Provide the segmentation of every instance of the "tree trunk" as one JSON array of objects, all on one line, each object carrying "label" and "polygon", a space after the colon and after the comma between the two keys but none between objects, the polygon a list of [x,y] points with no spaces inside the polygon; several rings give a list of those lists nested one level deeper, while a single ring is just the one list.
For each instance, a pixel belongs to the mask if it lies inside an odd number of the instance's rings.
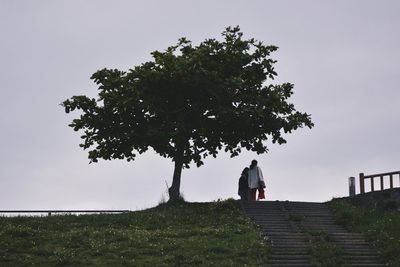
[{"label": "tree trunk", "polygon": [[181,176],[183,164],[183,160],[182,157],[177,157],[175,160],[175,164],[173,177],[173,181],[171,186],[168,191],[169,191],[169,201],[179,200],[180,198],[180,190]]}]

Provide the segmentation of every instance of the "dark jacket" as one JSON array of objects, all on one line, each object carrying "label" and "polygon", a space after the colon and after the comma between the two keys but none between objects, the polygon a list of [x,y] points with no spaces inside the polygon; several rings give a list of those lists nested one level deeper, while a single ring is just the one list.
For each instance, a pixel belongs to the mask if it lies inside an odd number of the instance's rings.
[{"label": "dark jacket", "polygon": [[248,177],[245,175],[241,175],[240,179],[239,180],[239,185],[238,194],[241,195],[241,193],[247,193],[249,188],[248,185]]}]

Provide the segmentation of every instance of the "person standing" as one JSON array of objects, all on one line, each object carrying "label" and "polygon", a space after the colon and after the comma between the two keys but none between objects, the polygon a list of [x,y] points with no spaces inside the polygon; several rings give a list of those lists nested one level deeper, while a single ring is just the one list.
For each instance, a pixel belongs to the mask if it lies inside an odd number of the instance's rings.
[{"label": "person standing", "polygon": [[241,198],[242,201],[246,201],[249,200],[248,194],[249,195],[248,176],[248,172],[249,168],[247,167],[245,168],[244,168],[239,179],[239,185],[238,194]]},{"label": "person standing", "polygon": [[257,190],[260,190],[259,198],[265,198],[264,192],[263,188],[265,187],[265,182],[262,173],[261,168],[257,166],[258,162],[256,160],[252,160],[248,173],[248,182],[250,194],[250,200],[252,201],[256,201]]}]

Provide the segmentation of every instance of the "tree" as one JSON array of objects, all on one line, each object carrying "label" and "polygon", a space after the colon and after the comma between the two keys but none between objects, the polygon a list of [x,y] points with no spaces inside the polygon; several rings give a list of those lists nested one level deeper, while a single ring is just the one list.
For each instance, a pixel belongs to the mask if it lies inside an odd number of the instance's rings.
[{"label": "tree", "polygon": [[192,161],[198,166],[203,165],[203,159],[210,155],[215,157],[222,148],[234,158],[244,149],[262,153],[268,152],[266,142],[269,138],[274,143],[285,143],[282,133],[289,133],[300,127],[313,125],[309,114],[296,111],[293,104],[286,102],[292,94],[293,84],[266,84],[266,80],[273,80],[277,74],[274,69],[275,60],[270,58],[270,53],[277,50],[277,46],[267,45],[253,39],[245,40],[239,27],[229,27],[222,33],[223,41],[207,39],[195,47],[187,39],[181,38],[176,45],[168,47],[164,52],[152,51],[153,61],[146,62],[126,72],[115,69],[103,69],[94,73],[91,78],[99,86],[98,99],[91,99],[86,96],[73,96],[62,103],[67,114],[77,108],[83,113],[69,125],[76,131],[83,130],[81,148],[90,149],[88,156],[92,163],[101,158],[106,160],[117,159],[135,160],[136,154],[144,153],[151,146],[160,156],[171,158],[175,165],[172,184],[169,189],[170,201],[179,198],[182,167],[188,167]]}]

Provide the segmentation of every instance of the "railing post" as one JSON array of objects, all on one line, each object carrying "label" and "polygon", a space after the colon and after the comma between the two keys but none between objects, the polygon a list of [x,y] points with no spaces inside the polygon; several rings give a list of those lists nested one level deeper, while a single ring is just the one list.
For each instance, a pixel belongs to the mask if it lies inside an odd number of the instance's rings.
[{"label": "railing post", "polygon": [[392,190],[393,186],[393,176],[391,173],[390,178],[390,187]]},{"label": "railing post", "polygon": [[371,192],[372,192],[376,191],[374,189],[374,177],[372,177],[374,176],[370,177],[371,187]]},{"label": "railing post", "polygon": [[349,195],[350,197],[354,197],[355,195],[355,177],[349,177]]},{"label": "railing post", "polygon": [[360,194],[361,194],[365,193],[364,180],[364,173],[360,173],[359,175],[360,183]]}]

